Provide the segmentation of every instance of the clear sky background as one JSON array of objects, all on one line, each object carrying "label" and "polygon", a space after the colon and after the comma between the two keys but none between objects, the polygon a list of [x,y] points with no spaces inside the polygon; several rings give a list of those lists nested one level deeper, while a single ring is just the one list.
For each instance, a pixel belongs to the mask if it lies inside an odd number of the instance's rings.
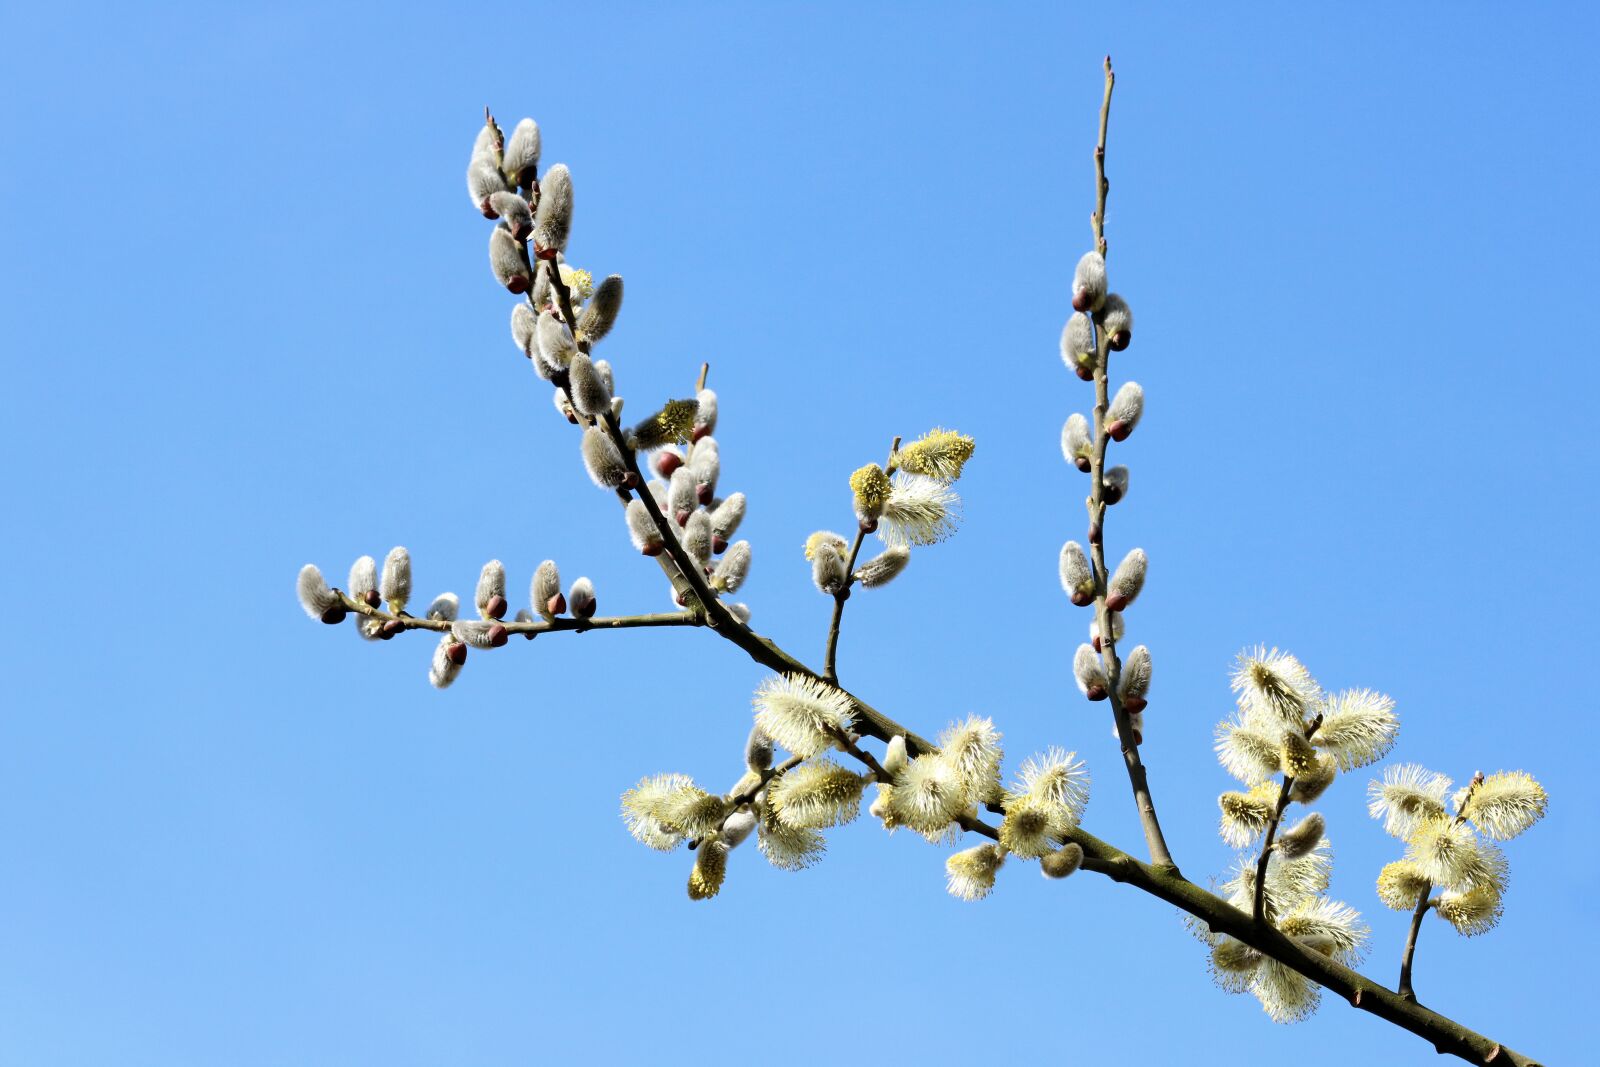
[{"label": "clear sky background", "polygon": [[[976,435],[960,536],[918,554],[900,582],[851,599],[840,666],[847,685],[924,733],[975,710],[996,717],[1014,760],[1055,743],[1081,751],[1096,776],[1088,828],[1131,849],[1140,841],[1104,708],[1079,699],[1068,666],[1086,624],[1054,577],[1060,542],[1083,534],[1083,481],[1057,451],[1061,421],[1090,397],[1056,355],[1073,262],[1086,249],[1102,53],[1120,72],[1109,144],[1111,275],[1138,313],[1137,342],[1113,367],[1147,387],[1147,420],[1117,455],[1134,473],[1106,535],[1112,556],[1143,545],[1153,564],[1128,634],[1156,657],[1144,756],[1178,862],[1197,881],[1226,869],[1214,798],[1229,782],[1210,752],[1233,654],[1256,641],[1292,648],[1329,687],[1372,686],[1395,695],[1404,726],[1394,754],[1453,775],[1524,767],[1551,790],[1550,818],[1508,847],[1513,883],[1502,928],[1470,942],[1430,919],[1416,968],[1423,1001],[1550,1063],[1581,1063],[1591,1051],[1578,998],[1595,952],[1594,647],[1597,20],[1591,5],[1350,5],[1336,10],[982,5],[475,6],[444,15],[402,5],[10,5],[0,9],[0,282],[8,667],[0,725],[0,1065],[132,1065],[905,1062],[1435,1063],[1425,1043],[1334,1001],[1301,1026],[1273,1025],[1252,999],[1223,996],[1171,908],[1092,875],[1052,884],[1016,863],[979,905],[945,895],[942,851],[863,822],[832,835],[826,863],[788,875],[741,848],[720,899],[687,901],[688,854],[655,855],[627,837],[616,797],[644,773],[679,769],[718,789],[735,778],[759,669],[705,631],[558,635],[473,657],[452,691],[427,687],[428,637],[373,646],[307,621],[292,597],[296,569],[314,560],[339,582],[354,556],[409,545],[421,594],[469,590],[484,559],[505,559],[518,600],[540,559],[595,579],[605,613],[666,609],[660,573],[630,551],[616,505],[583,477],[574,435],[516,352],[461,176],[482,108],[542,122],[548,162],[569,162],[576,180],[575,264],[627,277],[627,307],[605,345],[631,409],[688,389],[703,358],[721,395],[724,487],[749,493],[755,627],[817,664],[829,603],[812,589],[799,546],[813,528],[849,526],[848,472],[937,423]],[[1368,772],[1354,773],[1321,804],[1338,857],[1333,890],[1373,924],[1370,974],[1393,984],[1406,918],[1381,908],[1372,878],[1399,849],[1363,811]]]}]

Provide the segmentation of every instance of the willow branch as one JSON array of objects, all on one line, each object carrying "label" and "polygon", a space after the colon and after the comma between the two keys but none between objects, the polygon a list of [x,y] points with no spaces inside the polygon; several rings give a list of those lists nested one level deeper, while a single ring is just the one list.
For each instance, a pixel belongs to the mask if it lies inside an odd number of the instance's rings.
[{"label": "willow branch", "polygon": [[[846,566],[846,580],[844,586],[834,594],[834,604],[824,657],[823,678],[831,684],[837,684],[836,654],[845,602],[851,595],[851,588],[855,582],[855,567],[865,537],[869,530],[866,524],[858,521],[857,529]],[[892,471],[895,455],[899,449],[902,437],[896,436],[893,440],[887,461],[883,469]]]},{"label": "willow branch", "polygon": [[[1094,610],[1100,637],[1100,653],[1108,679],[1108,693],[1127,774],[1152,863],[1167,867],[1175,867],[1158,819],[1131,720],[1119,692],[1121,666],[1106,600],[1108,576],[1103,545],[1107,504],[1104,497],[1104,470],[1109,438],[1106,415],[1109,405],[1109,339],[1095,322],[1096,357],[1094,376],[1096,399],[1093,415],[1094,443],[1089,474],[1092,488],[1087,502],[1090,550],[1095,580]],[[1109,55],[1105,62],[1105,90],[1100,116],[1099,135],[1094,154],[1096,174],[1096,207],[1091,219],[1096,246],[1103,256],[1107,247],[1104,235],[1104,212],[1109,185],[1104,172],[1105,148],[1114,76]]]},{"label": "willow branch", "polygon": [[[1255,922],[1262,923],[1265,917],[1265,892],[1267,869],[1276,833],[1280,825],[1283,814],[1287,808],[1295,780],[1294,776],[1285,775],[1277,802],[1263,837],[1262,847],[1257,863],[1252,916]],[[1310,724],[1305,734],[1307,741],[1313,737],[1322,724],[1322,717],[1319,712]]]},{"label": "willow branch", "polygon": [[1430,896],[1433,887],[1431,883],[1427,883],[1422,888],[1412,915],[1403,951],[1397,993],[1406,1000],[1412,1002],[1416,999],[1412,983],[1413,959],[1421,926],[1430,904]]},{"label": "willow branch", "polygon": [[[670,612],[582,619],[561,617],[528,621],[513,621],[495,620],[511,634],[534,635],[550,632],[601,630],[704,625],[703,619],[691,612]],[[350,596],[341,590],[334,590],[348,611],[387,622],[398,622],[403,629],[451,632],[452,621],[418,617],[404,613],[397,614],[389,613]]]}]

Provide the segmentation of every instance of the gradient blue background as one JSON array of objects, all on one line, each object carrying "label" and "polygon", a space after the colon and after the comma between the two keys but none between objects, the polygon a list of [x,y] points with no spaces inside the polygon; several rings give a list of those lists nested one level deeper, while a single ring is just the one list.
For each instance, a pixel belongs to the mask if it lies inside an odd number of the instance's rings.
[{"label": "gradient blue background", "polygon": [[[409,545],[421,593],[468,591],[485,558],[506,559],[518,594],[541,558],[594,578],[607,613],[666,608],[658,571],[630,553],[615,504],[584,479],[575,440],[515,351],[461,177],[482,106],[544,125],[547,162],[569,161],[578,186],[573,261],[628,278],[627,308],[604,348],[633,407],[686,390],[704,358],[723,401],[724,488],[749,492],[756,627],[816,663],[829,605],[812,590],[798,546],[812,528],[848,525],[847,472],[936,423],[976,435],[961,535],[918,556],[901,582],[851,600],[840,670],[852,688],[927,733],[972,710],[994,715],[1017,758],[1053,743],[1081,750],[1097,775],[1089,828],[1132,848],[1138,835],[1103,708],[1082,703],[1067,673],[1086,621],[1056,587],[1058,545],[1083,533],[1082,481],[1057,452],[1061,420],[1090,401],[1055,353],[1072,263],[1087,246],[1100,55],[1117,57],[1109,229],[1114,282],[1138,310],[1138,342],[1115,366],[1148,388],[1147,421],[1117,453],[1134,475],[1107,533],[1112,555],[1142,544],[1154,562],[1129,630],[1157,660],[1145,753],[1174,852],[1193,879],[1225,869],[1213,798],[1228,782],[1209,750],[1234,652],[1256,641],[1291,647],[1329,687],[1376,686],[1395,695],[1405,725],[1394,755],[1452,773],[1526,767],[1550,788],[1551,817],[1509,848],[1514,880],[1502,928],[1470,943],[1430,919],[1417,966],[1423,1000],[1550,1063],[1580,1063],[1588,1024],[1573,1003],[1595,951],[1595,474],[1596,18],[1590,5],[1357,5],[1317,12],[1057,6],[474,7],[448,17],[405,6],[15,5],[0,12],[0,338],[5,360],[7,669],[0,729],[0,1064],[812,1063],[845,1055],[903,1062],[1435,1063],[1426,1044],[1336,1002],[1296,1028],[1215,990],[1172,909],[1093,876],[1055,885],[1017,864],[982,905],[944,894],[941,850],[863,823],[834,834],[820,868],[786,875],[743,849],[719,900],[687,901],[688,856],[650,854],[624,833],[615,799],[643,773],[680,769],[719,789],[735,778],[758,668],[703,631],[562,635],[474,657],[454,690],[427,687],[428,638],[371,646],[306,621],[291,595],[295,570],[312,559],[339,581],[355,555]],[[1333,889],[1373,922],[1373,974],[1392,983],[1406,918],[1381,909],[1371,879],[1399,848],[1365,815],[1365,771],[1338,783],[1323,805],[1339,857]]]}]

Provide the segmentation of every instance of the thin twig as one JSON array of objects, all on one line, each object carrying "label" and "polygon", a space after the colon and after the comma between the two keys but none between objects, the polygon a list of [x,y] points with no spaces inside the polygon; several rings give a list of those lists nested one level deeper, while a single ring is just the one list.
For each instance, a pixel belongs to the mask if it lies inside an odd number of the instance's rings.
[{"label": "thin twig", "polygon": [[[834,596],[834,605],[825,649],[823,678],[831,684],[837,684],[836,655],[845,601],[851,596],[851,588],[855,582],[855,567],[865,537],[869,530],[858,520],[857,529],[847,562],[845,584]],[[893,440],[884,469],[886,472],[892,469],[902,438],[897,435]]]},{"label": "thin twig", "polygon": [[[1265,919],[1266,877],[1273,843],[1283,815],[1290,801],[1290,796],[1295,780],[1293,776],[1285,775],[1277,802],[1263,837],[1262,847],[1257,862],[1252,916],[1255,922],[1260,923]],[[1308,727],[1305,736],[1308,741],[1313,737],[1322,724],[1322,715],[1318,713]]]},{"label": "thin twig", "polygon": [[[1408,1000],[1415,1001],[1415,995],[1412,980],[1414,956],[1422,922],[1432,902],[1430,898],[1434,885],[1429,881],[1424,884],[1413,912],[1402,956],[1400,975],[1397,988],[1400,995]],[[1479,771],[1474,774],[1466,792],[1457,807],[1454,823],[1458,825],[1465,820],[1467,807],[1474,792],[1485,780],[1483,773]]]},{"label": "thin twig", "polygon": [[[531,621],[497,620],[510,634],[538,634],[550,632],[679,626],[702,626],[704,621],[692,612],[672,612],[609,617],[540,619]],[[404,613],[394,614],[372,607],[340,590],[336,590],[347,610],[375,619],[398,622],[405,630],[428,630],[436,632],[452,631],[452,621],[418,617]]]}]

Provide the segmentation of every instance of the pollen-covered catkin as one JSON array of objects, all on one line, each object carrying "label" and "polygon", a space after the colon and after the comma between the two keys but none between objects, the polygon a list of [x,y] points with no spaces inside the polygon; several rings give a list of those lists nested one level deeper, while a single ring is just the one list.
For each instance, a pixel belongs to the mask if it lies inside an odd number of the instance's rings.
[{"label": "pollen-covered catkin", "polygon": [[566,611],[565,599],[561,590],[561,581],[558,568],[554,560],[545,560],[539,565],[532,580],[530,593],[533,607],[545,619],[550,620]]},{"label": "pollen-covered catkin", "polygon": [[1107,586],[1106,605],[1109,610],[1117,612],[1123,611],[1134,602],[1142,589],[1147,571],[1147,556],[1141,548],[1135,548],[1126,555],[1113,574]]},{"label": "pollen-covered catkin", "polygon": [[1107,433],[1114,440],[1120,442],[1125,440],[1137,426],[1142,416],[1144,398],[1142,387],[1136,382],[1128,381],[1120,387],[1110,405],[1107,415]]},{"label": "pollen-covered catkin", "polygon": [[687,442],[693,430],[694,420],[697,409],[697,402],[693,400],[669,400],[662,408],[635,426],[629,433],[629,444],[637,450],[649,450],[670,444]]},{"label": "pollen-covered catkin", "polygon": [[569,368],[572,403],[578,412],[592,418],[599,416],[610,409],[611,395],[587,354],[580,351],[572,356]]},{"label": "pollen-covered catkin", "polygon": [[594,292],[578,321],[578,333],[587,343],[594,343],[603,339],[613,328],[622,304],[623,292],[623,278],[619,275],[610,275],[601,282]]},{"label": "pollen-covered catkin", "polygon": [[1092,568],[1081,546],[1075,541],[1070,540],[1064,544],[1060,554],[1059,569],[1061,585],[1075,606],[1086,606],[1094,601],[1095,585]]},{"label": "pollen-covered catkin", "polygon": [[640,499],[632,499],[626,507],[626,521],[631,542],[638,551],[647,556],[655,556],[660,554],[664,547],[664,542],[645,504]]},{"label": "pollen-covered catkin", "polygon": [[1063,455],[1067,462],[1087,474],[1091,469],[1094,449],[1087,418],[1080,413],[1074,413],[1068,417],[1063,426],[1061,441]]},{"label": "pollen-covered catkin", "polygon": [[379,588],[380,595],[393,614],[403,611],[411,596],[412,588],[411,562],[408,551],[404,547],[396,546],[387,555],[384,562]]},{"label": "pollen-covered catkin", "polygon": [[580,577],[573,583],[568,598],[569,609],[572,616],[577,619],[590,619],[595,615],[597,608],[597,600],[592,582],[588,577]]},{"label": "pollen-covered catkin", "polygon": [[1120,295],[1113,293],[1107,296],[1098,316],[1100,327],[1108,336],[1108,347],[1113,351],[1124,351],[1131,342],[1133,323],[1131,311],[1126,302]]},{"label": "pollen-covered catkin", "polygon": [[876,464],[867,464],[854,472],[850,477],[849,482],[853,496],[853,504],[857,518],[864,526],[873,527],[881,515],[891,493],[891,484],[888,474]]},{"label": "pollen-covered catkin", "polygon": [[513,236],[509,227],[502,221],[491,232],[489,250],[491,268],[498,282],[510,292],[516,294],[526,293],[531,285],[529,268],[523,257],[522,246]]},{"label": "pollen-covered catkin", "polygon": [[507,182],[525,188],[531,188],[538,165],[541,148],[541,136],[537,122],[531,118],[524,118],[518,122],[506,144],[502,164],[502,172]]},{"label": "pollen-covered catkin", "polygon": [[1090,251],[1082,256],[1076,266],[1073,282],[1072,306],[1076,312],[1093,312],[1101,309],[1107,294],[1107,276],[1105,260],[1098,251]]},{"label": "pollen-covered catkin", "polygon": [[566,164],[554,164],[540,182],[539,206],[534,225],[534,239],[543,259],[565,250],[569,235],[573,211],[573,191],[570,173]]},{"label": "pollen-covered catkin", "polygon": [[1079,646],[1074,656],[1074,675],[1081,692],[1091,701],[1105,700],[1109,694],[1109,683],[1105,668],[1100,656],[1092,645],[1086,643]]},{"label": "pollen-covered catkin", "polygon": [[1061,354],[1064,362],[1080,379],[1091,380],[1097,362],[1093,326],[1088,316],[1080,312],[1072,315],[1068,320],[1063,330],[1060,341]]},{"label": "pollen-covered catkin", "polygon": [[583,432],[581,450],[584,463],[591,480],[601,488],[615,489],[623,485],[629,474],[626,464],[616,446],[607,433],[596,426],[590,426]]}]

